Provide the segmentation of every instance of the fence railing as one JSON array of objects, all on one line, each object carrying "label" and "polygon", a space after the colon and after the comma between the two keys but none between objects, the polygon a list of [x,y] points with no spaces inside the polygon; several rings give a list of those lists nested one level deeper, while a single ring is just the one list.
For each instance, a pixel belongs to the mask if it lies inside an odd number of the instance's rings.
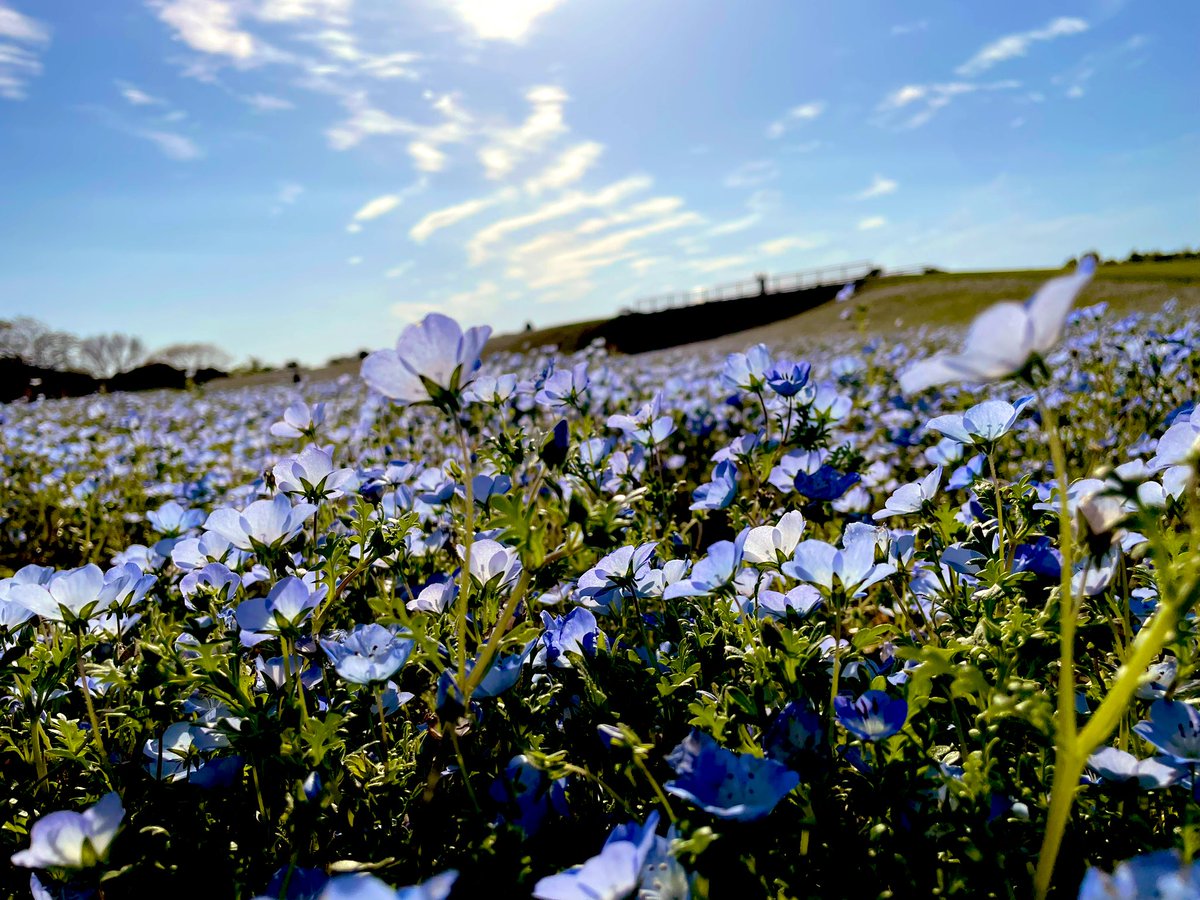
[{"label": "fence railing", "polygon": [[866,277],[875,267],[870,261],[857,261],[776,275],[764,275],[739,281],[646,297],[633,302],[623,312],[649,313],[669,309],[725,300],[746,299],[758,296],[845,284]]}]

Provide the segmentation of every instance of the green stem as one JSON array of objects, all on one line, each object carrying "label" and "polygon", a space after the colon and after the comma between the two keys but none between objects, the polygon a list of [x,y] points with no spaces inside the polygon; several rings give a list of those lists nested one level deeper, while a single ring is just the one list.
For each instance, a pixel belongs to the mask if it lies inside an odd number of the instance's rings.
[{"label": "green stem", "polygon": [[101,733],[100,725],[87,684],[87,678],[83,660],[82,640],[78,625],[75,631],[77,658],[77,667],[80,680],[80,688],[83,695],[87,712],[92,729],[94,742],[97,750],[100,754],[102,765],[107,766],[108,759],[107,754]]},{"label": "green stem", "polygon": [[466,683],[466,662],[467,618],[469,591],[471,583],[470,566],[474,532],[474,514],[473,475],[470,460],[470,452],[466,442],[464,429],[460,428],[458,435],[459,444],[462,456],[462,466],[466,506],[464,528],[465,529],[462,571],[457,606],[456,622],[458,642],[458,660],[459,684]]}]

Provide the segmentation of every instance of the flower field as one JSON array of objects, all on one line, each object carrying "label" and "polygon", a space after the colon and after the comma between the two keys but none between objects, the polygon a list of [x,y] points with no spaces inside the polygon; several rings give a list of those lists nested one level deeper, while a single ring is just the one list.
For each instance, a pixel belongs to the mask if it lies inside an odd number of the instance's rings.
[{"label": "flower field", "polygon": [[965,335],[947,331],[872,336],[805,359],[761,345],[725,357],[689,348],[645,357],[481,354],[489,333],[433,314],[363,362],[361,377],[313,384],[17,403],[0,409],[0,674],[7,702],[0,723],[6,896],[134,898],[191,889],[210,897],[471,898],[1128,897],[1200,897],[1198,649],[1200,499],[1195,481],[1200,326],[1174,306],[1118,320],[1086,302],[1091,259],[1031,297],[985,310]]}]

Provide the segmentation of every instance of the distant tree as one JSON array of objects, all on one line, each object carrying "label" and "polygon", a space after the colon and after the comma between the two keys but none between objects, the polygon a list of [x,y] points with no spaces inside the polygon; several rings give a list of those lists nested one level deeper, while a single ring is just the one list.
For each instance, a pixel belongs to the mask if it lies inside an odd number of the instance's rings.
[{"label": "distant tree", "polygon": [[78,339],[67,333],[53,330],[40,321],[30,317],[20,317],[0,322],[0,356],[20,359],[27,364],[43,368],[65,370],[75,367],[78,359]]},{"label": "distant tree", "polygon": [[230,354],[212,343],[177,343],[162,348],[153,354],[151,360],[165,363],[183,371],[190,377],[195,375],[200,369],[227,369],[233,360]]},{"label": "distant tree", "polygon": [[132,369],[144,360],[146,356],[145,347],[139,338],[117,333],[105,335],[97,335],[83,339],[79,344],[80,360],[93,375],[100,378],[110,378],[117,374]]}]

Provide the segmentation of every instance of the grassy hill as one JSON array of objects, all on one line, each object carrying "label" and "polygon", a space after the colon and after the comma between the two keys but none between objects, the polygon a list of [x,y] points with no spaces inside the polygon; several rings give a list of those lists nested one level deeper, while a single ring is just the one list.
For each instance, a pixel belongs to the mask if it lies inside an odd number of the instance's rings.
[{"label": "grassy hill", "polygon": [[[850,306],[863,306],[867,334],[890,334],[926,326],[956,326],[968,324],[981,309],[996,301],[1025,299],[1060,270],[1015,270],[986,272],[942,272],[927,274],[883,277],[869,282],[850,304],[831,303],[763,327],[733,333],[704,345],[739,349],[757,342],[818,346],[859,331],[860,323],[852,316],[844,321],[840,315]],[[1154,309],[1173,296],[1182,304],[1200,308],[1200,260],[1157,261],[1103,265],[1079,299],[1079,305],[1107,302],[1113,315]],[[493,336],[487,351],[525,350],[546,345],[573,346],[606,319],[551,326],[543,329]],[[229,379],[215,384],[230,387],[291,381],[292,373],[286,370]],[[356,360],[301,373],[305,379],[327,379],[358,372],[360,363]]]}]

